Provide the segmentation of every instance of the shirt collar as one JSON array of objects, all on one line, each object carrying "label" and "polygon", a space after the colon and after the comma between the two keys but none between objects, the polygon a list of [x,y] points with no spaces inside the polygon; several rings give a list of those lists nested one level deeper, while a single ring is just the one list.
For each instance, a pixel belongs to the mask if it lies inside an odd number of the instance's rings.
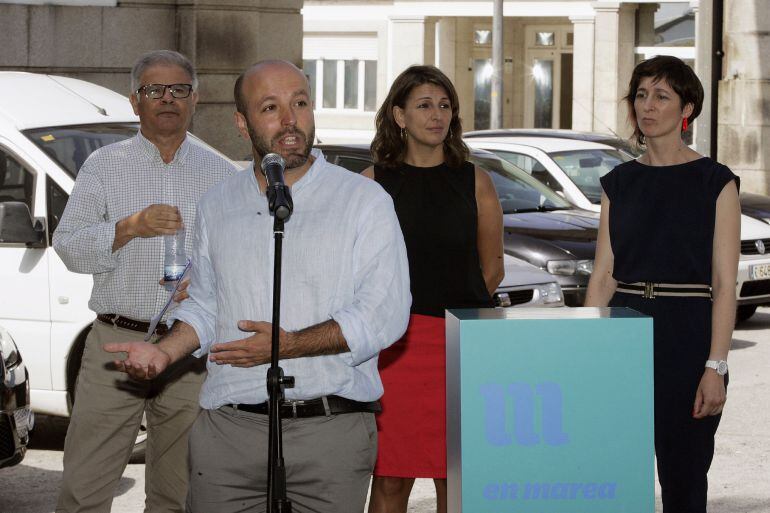
[{"label": "shirt collar", "polygon": [[[153,143],[143,135],[140,128],[137,133],[137,140],[140,146],[151,159],[160,163],[165,164],[156,145]],[[190,145],[189,136],[186,136],[177,150],[170,164],[178,163],[183,164],[189,152]]]},{"label": "shirt collar", "polygon": [[[311,154],[315,160],[311,166],[303,176],[295,183],[290,188],[292,193],[300,191],[305,185],[314,181],[319,172],[320,168],[326,165],[326,161],[324,156],[320,149],[314,148],[311,150]],[[258,190],[261,195],[266,194],[260,190],[259,185],[256,179],[255,170],[255,163],[252,159],[248,168],[247,169],[250,173],[253,186]]]}]

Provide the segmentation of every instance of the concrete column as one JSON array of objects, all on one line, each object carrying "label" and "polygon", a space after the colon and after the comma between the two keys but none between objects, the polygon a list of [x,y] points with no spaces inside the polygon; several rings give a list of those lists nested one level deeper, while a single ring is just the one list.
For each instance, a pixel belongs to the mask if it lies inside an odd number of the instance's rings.
[{"label": "concrete column", "polygon": [[594,131],[594,26],[595,20],[594,16],[574,16],[569,18],[573,24],[573,94],[572,117],[572,129],[580,131]]},{"label": "concrete column", "polygon": [[711,131],[714,120],[711,106],[712,98],[712,57],[714,53],[714,43],[712,39],[713,14],[713,0],[700,0],[700,4],[693,7],[696,18],[696,31],[695,35],[696,53],[695,71],[702,83],[704,91],[704,98],[702,110],[695,122],[695,149],[700,153],[712,157],[711,152]]},{"label": "concrete column", "polygon": [[258,3],[248,0],[225,0],[218,4],[201,0],[187,0],[178,4],[176,18],[176,29],[179,51],[189,56],[199,73],[201,99],[196,110],[193,127],[194,133],[233,158],[240,160],[250,153],[250,144],[240,138],[232,119],[234,110],[233,87],[236,77],[248,66],[262,59],[273,58],[286,59],[301,67],[302,61],[302,36],[303,30],[300,12],[304,0],[264,0]]},{"label": "concrete column", "polygon": [[397,76],[408,67],[415,64],[425,64],[426,30],[426,18],[422,16],[399,16],[389,18],[388,37],[389,44],[388,61],[388,84],[390,85]]},{"label": "concrete column", "polygon": [[627,108],[622,102],[634,65],[635,29],[635,15],[636,4],[623,4],[619,2],[592,2],[596,15],[595,19],[594,76],[594,131],[614,133],[622,137],[629,137],[633,131],[628,123]]},{"label": "concrete column", "polygon": [[493,26],[492,63],[493,71],[491,85],[490,128],[495,129],[502,128],[503,106],[503,0],[494,0],[493,5]]},{"label": "concrete column", "polygon": [[638,29],[637,38],[638,46],[655,46],[655,38],[654,15],[659,8],[659,4],[653,3],[638,4]]},{"label": "concrete column", "polygon": [[453,83],[455,82],[456,37],[456,18],[452,17],[446,17],[439,20],[436,24],[435,63],[438,68],[442,70]]},{"label": "concrete column", "polygon": [[767,14],[766,0],[732,0],[724,2],[724,27],[723,46],[725,53],[723,68],[723,79],[719,82],[718,115],[718,159],[742,177],[742,190],[765,194],[770,193],[770,181],[767,176],[770,169],[770,62],[767,57],[770,53],[770,18]]}]

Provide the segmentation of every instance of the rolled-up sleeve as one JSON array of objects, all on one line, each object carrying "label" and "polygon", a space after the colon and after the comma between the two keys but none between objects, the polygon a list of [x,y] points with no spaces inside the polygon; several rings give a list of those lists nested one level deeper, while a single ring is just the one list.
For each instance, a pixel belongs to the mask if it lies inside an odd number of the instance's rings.
[{"label": "rolled-up sleeve", "polygon": [[193,243],[192,263],[190,271],[190,285],[188,289],[189,298],[184,301],[170,314],[167,322],[169,326],[177,320],[187,323],[194,329],[199,339],[200,348],[192,354],[197,357],[207,353],[215,337],[217,308],[216,295],[216,280],[211,261],[209,251],[207,228],[201,207],[199,208],[196,217],[196,225]]},{"label": "rolled-up sleeve", "polygon": [[383,195],[369,205],[368,209],[358,218],[357,235],[353,248],[354,298],[352,302],[332,314],[332,318],[339,324],[350,351],[342,355],[350,366],[356,366],[370,359],[400,338],[405,331],[408,323],[411,301],[408,264],[402,232],[390,196]]},{"label": "rolled-up sleeve", "polygon": [[72,194],[68,201],[60,221],[53,235],[53,247],[69,270],[76,273],[95,274],[114,271],[118,264],[117,252],[113,253],[112,248],[115,237],[116,220],[108,220],[106,197],[103,185],[93,168],[94,164],[87,161],[78,174]]}]

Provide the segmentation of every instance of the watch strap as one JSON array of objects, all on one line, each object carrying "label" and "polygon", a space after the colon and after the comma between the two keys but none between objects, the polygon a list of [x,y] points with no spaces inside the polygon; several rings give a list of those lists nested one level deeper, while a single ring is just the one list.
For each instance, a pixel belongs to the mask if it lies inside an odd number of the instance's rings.
[{"label": "watch strap", "polygon": [[726,375],[728,368],[727,362],[724,360],[707,360],[705,364],[705,368],[710,368],[716,370],[718,375]]}]

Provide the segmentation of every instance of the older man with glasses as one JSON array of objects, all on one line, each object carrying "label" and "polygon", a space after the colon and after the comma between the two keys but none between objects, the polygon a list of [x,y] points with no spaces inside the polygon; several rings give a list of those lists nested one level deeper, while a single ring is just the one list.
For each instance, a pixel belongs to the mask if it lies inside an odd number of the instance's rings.
[{"label": "older man with glasses", "polygon": [[[161,377],[145,383],[121,378],[108,367],[113,356],[102,350],[103,343],[134,340],[150,329],[150,320],[162,309],[170,294],[158,281],[163,275],[164,237],[186,227],[186,252],[191,255],[196,203],[209,187],[236,171],[230,162],[188,139],[187,134],[198,98],[196,73],[188,59],[175,51],[153,51],[140,57],[132,69],[130,101],[140,120],[140,130],[133,138],[103,147],[92,154],[80,169],[72,194],[53,238],[55,250],[71,271],[93,275],[94,284],[89,306],[98,316],[87,338],[75,392],[75,402],[65,444],[63,478],[56,512],[109,512],[118,482],[131,454],[143,415],[147,417],[146,482],[146,512],[182,512],[188,484],[187,434],[199,411],[198,394],[205,375],[205,362],[189,356]],[[161,322],[149,341],[165,333],[165,325]]]}]

